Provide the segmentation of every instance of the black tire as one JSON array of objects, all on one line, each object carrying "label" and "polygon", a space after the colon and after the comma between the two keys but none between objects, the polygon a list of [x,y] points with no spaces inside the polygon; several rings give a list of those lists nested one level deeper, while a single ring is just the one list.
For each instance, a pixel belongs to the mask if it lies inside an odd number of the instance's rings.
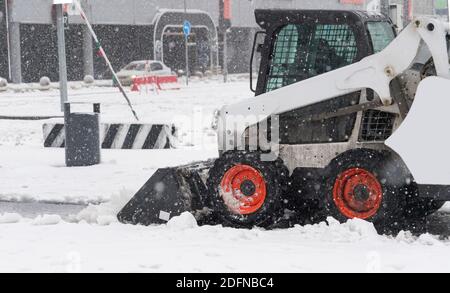
[{"label": "black tire", "polygon": [[[261,153],[257,152],[240,152],[235,151],[225,153],[215,162],[214,166],[210,171],[207,183],[208,189],[210,193],[211,205],[220,222],[225,225],[240,228],[251,228],[256,226],[266,228],[277,223],[283,217],[283,194],[287,186],[289,174],[281,159],[271,162],[265,162],[261,160]],[[251,213],[247,213],[243,214],[240,210],[241,207],[234,206],[234,198],[230,202],[229,195],[223,191],[221,185],[223,182],[235,168],[239,168],[242,166],[252,168],[257,171],[265,184],[265,197],[260,208]],[[250,188],[242,188],[239,192],[246,193],[248,197],[254,196],[260,192],[258,185],[253,184],[254,190]],[[241,185],[250,181],[254,183],[256,181],[249,180],[245,180]],[[255,210],[258,206],[250,208]],[[240,201],[236,203],[240,205]],[[246,196],[241,197],[246,199]]]},{"label": "black tire", "polygon": [[[325,196],[324,203],[327,216],[333,217],[342,223],[352,218],[358,218],[372,222],[378,228],[393,227],[398,221],[402,212],[402,205],[404,201],[399,196],[399,188],[404,185],[405,180],[397,180],[407,175],[403,168],[391,163],[393,162],[390,153],[364,149],[359,149],[347,152],[333,160],[327,168],[325,174]],[[346,201],[345,196],[348,195],[351,199]]]},{"label": "black tire", "polygon": [[402,188],[402,190],[405,195],[405,203],[404,216],[406,220],[417,220],[425,218],[431,215],[439,210],[443,207],[446,202],[432,199],[428,198],[421,198],[419,193],[419,189],[416,183],[413,183]]}]

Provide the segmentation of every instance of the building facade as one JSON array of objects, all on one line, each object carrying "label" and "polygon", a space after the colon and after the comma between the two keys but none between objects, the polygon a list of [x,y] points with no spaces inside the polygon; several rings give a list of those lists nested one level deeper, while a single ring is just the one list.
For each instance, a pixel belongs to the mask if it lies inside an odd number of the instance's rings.
[{"label": "building facade", "polygon": [[[254,9],[363,9],[384,4],[385,0],[209,0],[81,0],[82,5],[115,69],[119,69],[133,60],[158,59],[163,61],[175,71],[185,68],[185,45],[182,27],[184,20],[189,20],[193,27],[188,44],[189,58],[188,62],[192,71],[203,71],[224,66],[224,51],[227,52],[226,65],[230,72],[247,72],[254,32],[258,29],[253,15]],[[14,82],[34,82],[47,75],[51,80],[58,81],[58,70],[56,30],[52,5],[52,0],[0,0],[1,21],[0,26],[0,76],[6,77]],[[108,70],[102,59],[95,55],[95,45],[80,16],[69,7],[68,14],[69,24],[66,33],[66,45],[69,80],[81,80],[85,74],[93,75],[97,78],[109,78]],[[414,13],[434,14],[434,0],[391,0],[401,12],[410,10],[408,3],[415,2]],[[227,40],[227,50],[224,50],[224,36]]]}]

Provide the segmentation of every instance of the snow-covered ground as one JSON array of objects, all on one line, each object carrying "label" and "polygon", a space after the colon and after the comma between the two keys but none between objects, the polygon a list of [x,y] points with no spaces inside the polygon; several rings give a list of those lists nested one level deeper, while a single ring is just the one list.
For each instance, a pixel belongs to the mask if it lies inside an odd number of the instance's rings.
[{"label": "snow-covered ground", "polygon": [[434,237],[427,235],[416,238],[407,233],[401,233],[396,239],[377,235],[372,226],[366,222],[354,221],[341,225],[333,222],[329,227],[325,224],[274,231],[232,229],[215,226],[196,227],[191,215],[184,215],[167,225],[150,227],[138,227],[115,224],[103,226],[84,223],[70,224],[47,217],[34,220],[23,220],[18,223],[1,225],[0,272],[8,271],[27,272],[31,271],[46,272],[245,272],[253,273],[262,272],[446,272],[450,271],[450,243],[438,240]]},{"label": "snow-covered ground", "polygon": [[[216,157],[214,132],[210,128],[212,113],[217,107],[252,97],[247,81],[236,77],[228,84],[213,80],[195,81],[188,88],[158,93],[129,93],[142,122],[176,122],[180,128],[180,147],[175,150],[124,151],[118,150],[102,151],[103,161],[101,165],[87,168],[65,168],[63,149],[43,149],[42,124],[46,121],[28,121],[0,120],[0,200],[19,201],[36,202],[59,202],[83,204],[94,203],[85,209],[70,216],[40,215],[9,209],[9,205],[0,203],[0,272],[199,272],[450,272],[450,241],[431,235],[414,236],[405,231],[394,237],[378,235],[371,224],[357,220],[341,225],[330,219],[330,225],[322,224],[274,231],[233,229],[214,226],[198,227],[189,213],[173,219],[166,225],[147,227],[136,227],[117,223],[114,215],[158,168]],[[0,93],[0,116],[47,116],[60,115],[58,90],[17,92],[12,91]],[[132,122],[133,118],[117,89],[104,87],[76,88],[70,90],[71,102],[102,102],[102,121],[107,122]],[[442,212],[450,214],[450,204]],[[188,121],[186,117],[197,117]]]}]

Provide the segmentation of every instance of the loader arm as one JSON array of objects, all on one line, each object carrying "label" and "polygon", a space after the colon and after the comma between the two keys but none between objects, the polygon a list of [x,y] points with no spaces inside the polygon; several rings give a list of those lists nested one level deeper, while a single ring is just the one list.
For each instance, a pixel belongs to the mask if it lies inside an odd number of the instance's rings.
[{"label": "loader arm", "polygon": [[[450,79],[449,68],[450,70],[446,37],[450,29],[449,25],[433,18],[419,17],[409,24],[383,51],[365,58],[356,63],[261,95],[256,98],[221,108],[219,116],[218,125],[219,148],[225,151],[239,149],[243,142],[242,137],[247,127],[263,121],[272,116],[325,101],[344,95],[365,89],[372,89],[380,98],[384,105],[391,105],[393,101],[390,90],[390,82],[409,68],[412,64],[418,53],[422,41],[426,44],[433,58],[438,76],[446,79]],[[249,123],[241,123],[243,119]]]}]

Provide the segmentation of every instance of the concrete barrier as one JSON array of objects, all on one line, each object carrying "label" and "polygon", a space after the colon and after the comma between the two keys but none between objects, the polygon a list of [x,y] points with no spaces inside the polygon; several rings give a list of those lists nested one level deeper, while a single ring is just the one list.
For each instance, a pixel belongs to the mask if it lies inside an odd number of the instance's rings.
[{"label": "concrete barrier", "polygon": [[8,83],[6,79],[0,77],[0,91],[6,91],[8,88]]},{"label": "concrete barrier", "polygon": [[[106,124],[102,123],[100,126],[100,137],[102,149],[166,149],[175,148],[176,144],[176,129],[173,125],[153,124]],[[63,123],[45,123],[43,126],[44,142],[44,147],[49,148],[61,148],[65,147],[65,128]]]}]

